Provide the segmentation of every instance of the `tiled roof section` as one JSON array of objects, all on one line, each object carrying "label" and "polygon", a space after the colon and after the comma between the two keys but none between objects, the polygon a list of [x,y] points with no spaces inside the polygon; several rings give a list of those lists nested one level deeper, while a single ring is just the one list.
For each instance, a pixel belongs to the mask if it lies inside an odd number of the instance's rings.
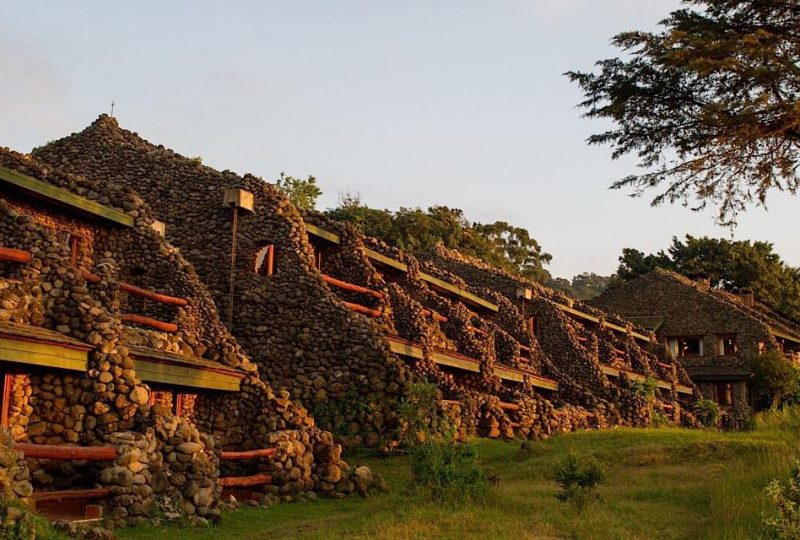
[{"label": "tiled roof section", "polygon": [[742,296],[726,291],[713,288],[709,284],[695,281],[672,271],[656,267],[652,274],[661,278],[675,280],[686,286],[692,287],[700,293],[709,296],[726,305],[742,312],[774,329],[782,331],[800,339],[800,325],[786,319],[770,309],[765,305],[757,301],[750,305]]}]

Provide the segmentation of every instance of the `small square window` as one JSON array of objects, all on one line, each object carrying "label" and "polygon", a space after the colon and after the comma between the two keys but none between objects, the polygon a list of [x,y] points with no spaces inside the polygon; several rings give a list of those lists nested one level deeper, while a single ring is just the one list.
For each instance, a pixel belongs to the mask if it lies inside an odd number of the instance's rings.
[{"label": "small square window", "polygon": [[670,338],[668,342],[670,351],[675,357],[695,357],[703,355],[703,342],[702,337],[673,337],[675,338]]},{"label": "small square window", "polygon": [[738,351],[736,336],[737,335],[731,334],[727,335],[717,335],[717,352],[719,356],[735,355]]}]

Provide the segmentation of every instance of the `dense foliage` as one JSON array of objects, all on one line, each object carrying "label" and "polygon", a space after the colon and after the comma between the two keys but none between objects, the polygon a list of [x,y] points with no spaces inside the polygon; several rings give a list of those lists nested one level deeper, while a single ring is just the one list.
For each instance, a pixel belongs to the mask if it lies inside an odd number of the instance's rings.
[{"label": "dense foliage", "polygon": [[412,253],[422,253],[432,248],[440,241],[446,247],[477,258],[514,274],[542,282],[549,278],[549,274],[543,267],[552,259],[530,235],[526,229],[514,226],[502,221],[486,224],[468,221],[461,210],[444,206],[434,206],[424,210],[420,208],[401,208],[395,211],[371,208],[363,204],[358,197],[347,196],[342,198],[338,207],[327,211],[328,216],[335,219],[355,223],[366,235],[377,237],[389,244]]},{"label": "dense foliage", "polygon": [[761,408],[777,408],[786,403],[796,403],[800,397],[800,369],[790,360],[778,352],[770,351],[753,359],[751,363],[751,369],[753,373],[752,386],[752,397],[755,405]]},{"label": "dense foliage", "polygon": [[625,248],[620,259],[618,277],[627,280],[646,273],[657,267],[669,269],[689,277],[707,276],[714,287],[734,292],[744,289],[750,289],[757,299],[778,313],[800,323],[800,269],[787,265],[773,249],[772,244],[766,242],[736,241],[704,237],[698,238],[687,235],[684,241],[673,238],[672,245],[665,251],[647,255],[635,249]]},{"label": "dense foliage", "polygon": [[567,455],[555,462],[553,466],[553,476],[559,487],[556,497],[563,502],[568,502],[575,506],[578,511],[582,511],[592,502],[598,498],[596,491],[597,486],[604,480],[605,472],[596,458],[583,458],[574,451],[570,451]]},{"label": "dense foliage", "polygon": [[765,526],[771,537],[780,540],[795,540],[800,538],[800,461],[790,473],[788,482],[773,481],[767,489],[767,493],[777,509],[774,513],[765,517]]},{"label": "dense foliage", "polygon": [[317,201],[322,193],[321,189],[316,185],[316,177],[310,176],[305,180],[286,175],[282,171],[280,177],[275,183],[276,188],[293,203],[297,207],[302,210],[311,210],[315,209]]},{"label": "dense foliage", "polygon": [[628,154],[637,155],[646,174],[629,176],[615,183],[614,188],[631,187],[636,195],[666,185],[652,203],[697,201],[696,210],[710,204],[716,207],[719,223],[734,226],[738,214],[754,201],[764,204],[770,190],[786,190],[795,195],[800,184],[797,172],[800,143],[800,5],[793,0],[685,0],[689,7],[672,12],[661,24],[661,32],[630,31],[616,35],[611,42],[624,53],[619,57],[599,61],[597,73],[570,72],[566,75],[581,86],[586,98],[581,104],[588,117],[613,120],[612,129],[590,136],[590,143],[611,145],[614,158]]},{"label": "dense foliage", "polygon": [[546,282],[547,286],[565,293],[579,300],[587,300],[596,297],[604,291],[618,279],[616,275],[606,276],[602,276],[594,273],[584,272],[573,277],[571,281],[564,278],[555,278]]}]

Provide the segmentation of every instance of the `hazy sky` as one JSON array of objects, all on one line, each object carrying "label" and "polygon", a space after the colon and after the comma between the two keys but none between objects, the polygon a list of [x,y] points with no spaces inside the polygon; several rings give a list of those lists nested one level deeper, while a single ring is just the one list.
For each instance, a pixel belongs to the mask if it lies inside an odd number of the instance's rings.
[{"label": "hazy sky", "polygon": [[[612,181],[636,170],[632,160],[611,161],[608,148],[586,147],[585,138],[604,125],[581,118],[575,106],[582,95],[561,73],[571,69],[590,69],[594,61],[614,54],[607,40],[621,30],[651,27],[679,4],[677,0],[337,1],[230,2],[192,1],[114,3],[94,1],[60,2],[0,0],[0,144],[22,152],[85,127],[114,100],[120,125],[189,156],[201,155],[206,165],[275,179],[282,170],[295,176],[316,175],[324,192],[320,207],[334,206],[341,192],[357,192],[368,205],[390,208],[442,204],[463,208],[470,219],[484,221],[504,220],[526,227],[554,258],[549,270],[559,277],[586,271],[611,273],[624,246],[650,251],[666,247],[673,234],[728,236],[729,231],[715,227],[710,213],[696,214],[679,206],[652,209],[647,199],[633,199],[606,188]],[[743,218],[735,237],[772,241],[785,260],[800,266],[800,241],[796,232],[800,199],[777,195],[766,212],[756,208]]]}]

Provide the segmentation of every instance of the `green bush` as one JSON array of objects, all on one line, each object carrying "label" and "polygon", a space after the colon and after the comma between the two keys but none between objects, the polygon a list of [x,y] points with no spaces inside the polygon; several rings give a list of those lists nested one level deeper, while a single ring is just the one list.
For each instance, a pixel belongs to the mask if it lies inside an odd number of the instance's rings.
[{"label": "green bush", "polygon": [[795,540],[800,539],[800,461],[792,471],[791,476],[787,483],[783,483],[777,480],[773,481],[767,489],[767,494],[776,507],[776,511],[764,518],[764,524],[770,537],[780,540]]},{"label": "green bush", "polygon": [[594,458],[582,458],[575,451],[571,451],[562,459],[556,461],[553,466],[553,477],[560,487],[556,497],[559,501],[571,503],[580,513],[591,503],[599,498],[596,492],[597,486],[604,480],[605,474],[599,462]]},{"label": "green bush", "polygon": [[700,399],[695,402],[693,411],[698,421],[705,427],[717,427],[720,416],[720,413],[718,404],[712,400],[706,399]]},{"label": "green bush", "polygon": [[643,398],[648,402],[652,402],[655,397],[657,389],[657,380],[651,376],[648,376],[647,378],[641,381],[630,381],[630,387],[633,394]]},{"label": "green bush", "polygon": [[454,435],[450,420],[441,413],[439,406],[439,391],[436,385],[428,382],[421,382],[412,384],[406,397],[401,400],[398,410],[401,431],[399,439],[406,445],[411,446],[420,442],[428,442],[441,439],[452,439]]},{"label": "green bush", "polygon": [[800,370],[793,362],[777,351],[769,351],[754,358],[751,363],[751,369],[753,373],[752,386],[752,395],[754,402],[758,408],[768,408],[777,409],[785,404],[800,401]]},{"label": "green bush", "polygon": [[489,484],[486,474],[480,464],[477,450],[473,443],[464,443],[446,440],[444,441],[427,441],[415,445],[411,451],[412,457],[411,467],[414,484],[414,491],[417,496],[438,502],[458,504],[481,498],[488,492]]},{"label": "green bush", "polygon": [[[61,537],[55,531],[47,520],[35,515],[27,508],[14,502],[4,501],[0,501],[0,536],[0,540],[54,540]],[[9,515],[15,515],[11,519]]]}]

